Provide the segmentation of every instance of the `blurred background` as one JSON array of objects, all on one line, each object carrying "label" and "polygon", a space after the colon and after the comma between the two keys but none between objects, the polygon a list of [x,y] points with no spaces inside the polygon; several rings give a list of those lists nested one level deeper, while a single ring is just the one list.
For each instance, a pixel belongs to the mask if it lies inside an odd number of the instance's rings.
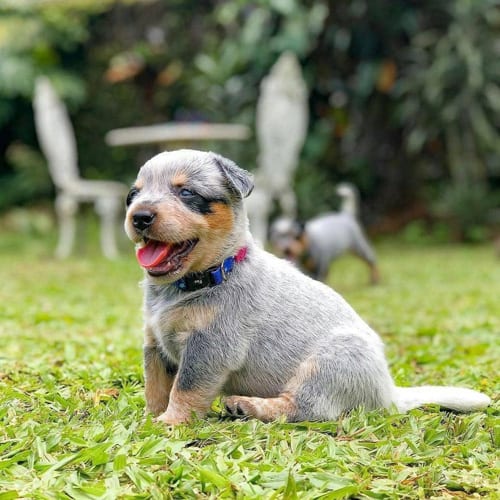
[{"label": "blurred background", "polygon": [[[500,2],[496,0],[377,0],[253,0],[1,0],[0,9],[0,223],[6,227],[14,214],[30,214],[30,222],[45,212],[49,217],[30,224],[30,230],[49,231],[55,192],[35,132],[32,104],[35,78],[47,74],[68,107],[77,140],[80,170],[83,177],[131,182],[144,160],[159,151],[156,146],[112,147],[105,142],[105,133],[115,128],[179,121],[239,123],[255,131],[255,113],[260,83],[282,52],[291,51],[298,57],[308,89],[309,124],[294,183],[301,219],[336,208],[334,189],[338,181],[351,181],[360,190],[362,219],[372,237],[396,233],[411,241],[494,241],[500,224]],[[248,170],[255,169],[258,150],[254,132],[248,140],[203,144],[231,158]]]}]

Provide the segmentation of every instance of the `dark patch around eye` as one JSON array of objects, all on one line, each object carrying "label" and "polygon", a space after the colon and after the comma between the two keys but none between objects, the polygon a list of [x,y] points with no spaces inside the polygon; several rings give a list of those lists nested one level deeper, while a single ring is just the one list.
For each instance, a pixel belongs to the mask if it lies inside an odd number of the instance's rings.
[{"label": "dark patch around eye", "polygon": [[132,202],[139,192],[138,188],[132,187],[127,196],[126,201],[126,206],[128,207]]},{"label": "dark patch around eye", "polygon": [[190,189],[186,188],[181,188],[178,192],[179,199],[189,208],[195,212],[202,214],[209,214],[213,213],[212,206],[210,206],[214,203],[222,203],[227,205],[229,202],[224,198],[207,198],[201,195]]},{"label": "dark patch around eye", "polygon": [[183,196],[179,199],[189,208],[194,211],[201,214],[208,214],[212,212],[211,204],[213,200],[209,200],[196,193],[192,193],[192,195],[188,196]]}]

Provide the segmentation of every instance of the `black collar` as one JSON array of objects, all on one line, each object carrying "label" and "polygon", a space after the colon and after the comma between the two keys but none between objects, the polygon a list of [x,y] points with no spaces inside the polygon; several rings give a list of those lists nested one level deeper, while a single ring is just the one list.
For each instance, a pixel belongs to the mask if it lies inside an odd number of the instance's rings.
[{"label": "black collar", "polygon": [[244,260],[247,254],[247,247],[242,247],[235,256],[231,256],[225,259],[220,265],[212,267],[205,271],[189,274],[174,282],[174,284],[180,291],[195,291],[203,288],[216,286],[224,282],[232,271],[235,264]]}]

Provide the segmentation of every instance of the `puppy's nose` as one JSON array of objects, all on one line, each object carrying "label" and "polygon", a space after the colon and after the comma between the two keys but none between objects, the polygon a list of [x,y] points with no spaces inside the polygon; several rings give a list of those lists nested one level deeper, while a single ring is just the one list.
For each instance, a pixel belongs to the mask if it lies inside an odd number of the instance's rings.
[{"label": "puppy's nose", "polygon": [[137,229],[141,231],[145,230],[152,225],[156,217],[156,213],[148,210],[142,210],[144,211],[139,211],[133,214],[132,218],[133,226]]}]

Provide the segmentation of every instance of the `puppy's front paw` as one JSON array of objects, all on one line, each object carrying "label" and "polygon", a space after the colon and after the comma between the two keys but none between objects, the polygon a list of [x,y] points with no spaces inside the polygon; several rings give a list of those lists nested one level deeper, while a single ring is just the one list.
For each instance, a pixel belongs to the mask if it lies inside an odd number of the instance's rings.
[{"label": "puppy's front paw", "polygon": [[166,411],[169,403],[169,391],[166,390],[166,388],[158,384],[153,384],[149,382],[146,382],[145,392],[146,406],[146,411],[149,412],[155,416],[159,416]]},{"label": "puppy's front paw", "polygon": [[164,413],[169,403],[153,404],[149,403],[151,402],[147,402],[145,412],[146,414],[150,413],[155,417],[157,417]]},{"label": "puppy's front paw", "polygon": [[172,426],[187,423],[191,420],[184,415],[176,414],[167,410],[163,413],[154,419],[155,422],[161,423]]}]

